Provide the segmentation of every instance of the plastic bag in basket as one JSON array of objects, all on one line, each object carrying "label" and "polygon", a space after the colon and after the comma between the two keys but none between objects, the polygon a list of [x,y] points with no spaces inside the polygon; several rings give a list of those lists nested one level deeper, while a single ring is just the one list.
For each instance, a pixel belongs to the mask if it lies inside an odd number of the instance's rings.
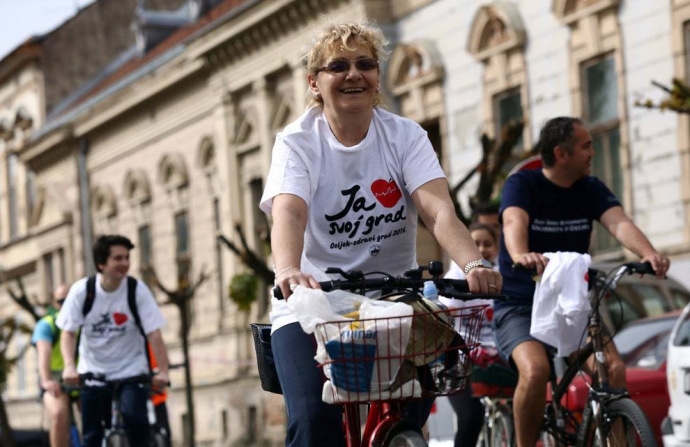
[{"label": "plastic bag in basket", "polygon": [[[325,292],[320,290],[298,287],[288,301],[290,307],[296,315],[306,333],[314,333],[317,341],[317,350],[315,358],[320,364],[324,364],[324,371],[334,386],[343,390],[356,393],[384,391],[388,389],[395,379],[403,359],[403,355],[409,341],[413,310],[410,306],[400,303],[373,300],[362,296],[341,291]],[[358,319],[347,318],[340,313],[358,311]]]}]

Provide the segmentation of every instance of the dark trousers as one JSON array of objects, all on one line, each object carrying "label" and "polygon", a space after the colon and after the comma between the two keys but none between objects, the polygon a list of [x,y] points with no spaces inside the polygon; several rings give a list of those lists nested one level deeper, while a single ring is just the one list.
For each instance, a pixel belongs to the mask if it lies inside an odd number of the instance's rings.
[{"label": "dark trousers", "polygon": [[454,447],[475,447],[482,428],[484,417],[484,407],[480,399],[471,397],[471,387],[469,386],[457,395],[448,396],[450,403],[453,408],[456,415],[457,425],[457,429],[454,443]]},{"label": "dark trousers", "polygon": [[172,445],[171,440],[171,436],[169,424],[169,420],[166,402],[162,402],[154,407],[156,418],[156,427],[160,429],[165,429],[166,446],[170,447]]},{"label": "dark trousers", "polygon": [[[324,403],[321,398],[324,379],[322,372],[315,360],[316,346],[313,336],[306,334],[297,322],[278,329],[271,337],[274,358],[285,401],[288,417],[286,441],[286,447],[346,447],[343,431],[343,411],[341,405],[332,405]],[[433,400],[412,401],[405,405],[404,417],[422,426],[430,414]]]},{"label": "dark trousers", "polygon": [[[84,447],[101,447],[105,427],[111,427],[111,407],[113,392],[111,386],[83,386],[81,392],[83,443]],[[146,403],[148,398],[149,390],[144,384],[134,383],[125,383],[119,387],[120,409],[129,441],[131,447],[149,447],[149,426]]]}]

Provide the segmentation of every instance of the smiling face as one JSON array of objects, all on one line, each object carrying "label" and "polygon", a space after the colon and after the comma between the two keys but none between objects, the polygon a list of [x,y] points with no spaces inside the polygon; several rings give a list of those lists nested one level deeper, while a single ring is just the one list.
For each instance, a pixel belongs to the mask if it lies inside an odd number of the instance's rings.
[{"label": "smiling face", "polygon": [[[357,68],[357,60],[376,59],[372,49],[365,45],[358,45],[353,50],[349,50],[339,45],[335,45],[330,55],[324,62],[321,69],[314,73],[308,75],[309,86],[313,94],[321,97],[325,113],[330,116],[344,113],[349,114],[372,111],[379,84],[379,67],[373,68],[371,64],[363,64],[365,69]],[[327,68],[333,61],[349,61],[349,69],[342,72],[336,72]]]},{"label": "smiling face", "polygon": [[124,279],[127,275],[130,266],[129,251],[125,246],[113,245],[110,248],[108,257],[105,264],[100,264],[99,267],[102,275],[111,281],[118,281]]}]

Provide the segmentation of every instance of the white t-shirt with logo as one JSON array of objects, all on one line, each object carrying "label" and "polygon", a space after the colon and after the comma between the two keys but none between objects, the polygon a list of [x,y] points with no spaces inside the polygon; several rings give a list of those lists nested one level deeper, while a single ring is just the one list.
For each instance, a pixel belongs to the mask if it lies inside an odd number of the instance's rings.
[{"label": "white t-shirt with logo", "polygon": [[[104,374],[108,380],[122,379],[149,373],[148,359],[146,354],[144,341],[128,305],[127,294],[127,279],[123,280],[118,288],[111,292],[104,291],[101,285],[101,275],[97,274],[96,280],[95,297],[92,307],[84,320],[83,311],[86,294],[86,285],[88,278],[83,278],[72,285],[59,314],[56,324],[60,329],[71,332],[81,331],[77,372],[81,374],[87,373]],[[137,280],[136,297],[137,309],[144,331],[147,335],[160,328],[165,324],[165,320],[150,290],[145,283]]]},{"label": "white t-shirt with logo", "polygon": [[[349,147],[342,145],[334,136],[321,109],[317,107],[309,110],[278,134],[273,150],[271,166],[260,208],[270,215],[274,196],[284,193],[296,195],[305,201],[309,209],[300,269],[311,274],[320,282],[330,279],[325,270],[329,267],[338,267],[345,271],[356,269],[364,272],[381,271],[396,275],[401,274],[407,269],[416,267],[416,239],[418,215],[410,195],[418,188],[429,181],[445,176],[425,131],[417,123],[378,108],[374,109],[373,118],[366,136],[359,144]],[[274,331],[286,324],[297,321],[284,302],[273,299],[271,316]]]}]

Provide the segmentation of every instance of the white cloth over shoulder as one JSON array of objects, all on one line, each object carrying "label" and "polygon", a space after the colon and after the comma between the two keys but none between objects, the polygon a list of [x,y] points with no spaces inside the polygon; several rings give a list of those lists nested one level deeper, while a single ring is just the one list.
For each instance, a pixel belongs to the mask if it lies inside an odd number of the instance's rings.
[{"label": "white cloth over shoulder", "polygon": [[541,341],[557,348],[559,356],[567,356],[582,346],[586,340],[584,333],[588,322],[588,316],[591,309],[587,294],[588,290],[588,269],[591,263],[590,255],[571,252],[543,253],[549,260],[540,280],[536,284],[531,322],[530,335]]}]

